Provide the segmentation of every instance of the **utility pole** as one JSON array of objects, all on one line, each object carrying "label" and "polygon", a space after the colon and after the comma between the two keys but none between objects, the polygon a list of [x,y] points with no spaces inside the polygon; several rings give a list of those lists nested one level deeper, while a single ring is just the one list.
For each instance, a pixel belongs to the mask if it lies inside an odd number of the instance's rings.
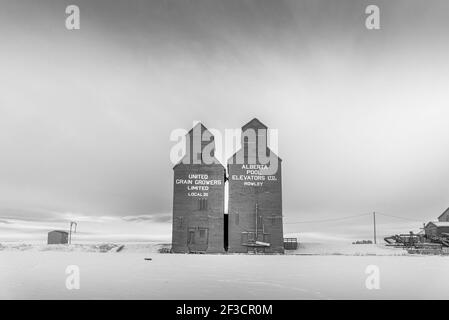
[{"label": "utility pole", "polygon": [[374,228],[374,244],[377,244],[376,229],[376,216],[375,212],[373,212],[373,216]]},{"label": "utility pole", "polygon": [[255,215],[256,219],[255,224],[255,241],[259,240],[258,239],[258,204],[256,201],[255,208]]},{"label": "utility pole", "polygon": [[72,221],[70,223],[69,241],[69,244],[71,244],[72,229],[72,225],[74,225],[75,226],[74,231],[76,234],[77,223]]}]

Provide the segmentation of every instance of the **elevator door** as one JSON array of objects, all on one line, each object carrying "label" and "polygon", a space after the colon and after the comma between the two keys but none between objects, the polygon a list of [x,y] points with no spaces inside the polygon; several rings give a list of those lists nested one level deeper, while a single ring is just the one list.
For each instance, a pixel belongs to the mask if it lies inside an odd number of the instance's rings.
[{"label": "elevator door", "polygon": [[188,247],[190,252],[204,252],[207,250],[208,244],[208,228],[194,228],[196,229],[191,228],[190,230],[189,228],[188,239]]}]

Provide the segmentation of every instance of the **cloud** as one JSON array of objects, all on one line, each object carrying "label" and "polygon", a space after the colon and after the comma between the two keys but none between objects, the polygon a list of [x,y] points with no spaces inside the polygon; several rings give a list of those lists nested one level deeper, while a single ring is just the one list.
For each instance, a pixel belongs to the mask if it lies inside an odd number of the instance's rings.
[{"label": "cloud", "polygon": [[104,216],[90,215],[84,213],[66,212],[54,210],[36,209],[20,209],[0,208],[0,216],[2,219],[0,223],[9,223],[17,221],[32,222],[62,223],[67,223],[71,221],[80,222],[94,222],[101,223],[120,220],[120,218],[114,216],[102,215]]},{"label": "cloud", "polygon": [[101,223],[110,222],[119,220],[119,218],[118,217],[108,216],[91,216],[83,214],[77,213],[72,213],[68,212],[66,213],[60,213],[61,219],[64,221],[86,222]]},{"label": "cloud", "polygon": [[54,211],[36,208],[23,208],[17,209],[19,208],[0,207],[0,217],[2,221],[11,222],[10,220],[13,220],[41,222],[43,221],[48,222],[63,222],[66,220],[60,216],[62,215]]},{"label": "cloud", "polygon": [[160,214],[146,215],[130,216],[126,216],[122,217],[123,220],[129,222],[145,222],[166,223],[170,221],[171,221],[171,214],[169,213],[158,213]]}]

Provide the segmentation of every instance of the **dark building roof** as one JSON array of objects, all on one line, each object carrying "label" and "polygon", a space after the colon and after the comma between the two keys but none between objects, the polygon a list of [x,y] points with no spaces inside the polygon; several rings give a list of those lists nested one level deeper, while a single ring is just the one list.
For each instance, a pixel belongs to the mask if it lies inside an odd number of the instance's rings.
[{"label": "dark building roof", "polygon": [[53,233],[54,232],[68,234],[68,232],[67,231],[59,230],[52,230],[54,231],[50,231],[49,233]]},{"label": "dark building roof", "polygon": [[190,129],[186,135],[191,135],[193,133],[194,129],[198,129],[199,128],[201,129],[201,133],[203,133],[205,131],[210,131],[200,122],[197,123],[197,124]]},{"label": "dark building roof", "polygon": [[449,213],[449,208],[447,208],[438,218],[438,219],[442,217],[444,215],[448,213]]},{"label": "dark building roof", "polygon": [[443,222],[435,221],[431,221],[430,223],[429,221],[425,227],[426,228],[430,226],[430,225],[434,225],[436,227],[449,227],[449,222]]},{"label": "dark building roof", "polygon": [[256,118],[251,119],[249,122],[242,126],[242,131],[244,131],[249,128],[256,129],[265,129],[269,128]]},{"label": "dark building roof", "polygon": [[[242,127],[242,134],[248,129],[255,129],[257,130],[262,129],[266,130],[269,128],[259,120],[256,118],[254,118],[248,122],[244,125]],[[241,148],[235,152],[232,156],[228,158],[228,163],[234,160],[237,154],[244,151],[243,150],[243,141],[242,143],[242,148]],[[283,160],[274,152],[268,147],[268,140],[266,140],[267,142],[267,150],[271,153],[276,156],[276,157],[279,161]],[[267,134],[267,133],[268,132],[264,133]],[[257,136],[256,139],[258,139]]]},{"label": "dark building roof", "polygon": [[[219,165],[223,167],[224,170],[224,167],[220,162],[215,156],[215,149],[214,135],[200,122],[199,122],[191,129],[190,129],[186,136],[193,137],[193,136],[196,131],[196,130],[201,133],[201,137],[206,132],[209,134],[210,138],[208,141],[201,141],[201,152],[203,151],[204,147],[205,147],[211,143],[214,143],[213,150],[212,149],[213,154],[212,158],[214,159],[214,163],[210,165]],[[186,142],[186,153],[178,162],[173,168],[174,169],[179,165],[183,164],[183,161],[188,157],[190,158],[190,162],[192,165],[193,161],[193,143],[190,144],[190,150],[187,150],[187,140]],[[200,164],[203,165],[207,165],[209,164],[203,163]],[[191,137],[189,141],[192,141]]]}]

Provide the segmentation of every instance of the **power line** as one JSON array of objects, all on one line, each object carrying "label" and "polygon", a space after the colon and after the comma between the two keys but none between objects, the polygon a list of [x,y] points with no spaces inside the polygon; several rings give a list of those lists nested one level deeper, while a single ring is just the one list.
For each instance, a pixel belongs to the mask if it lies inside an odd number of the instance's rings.
[{"label": "power line", "polygon": [[330,219],[316,220],[302,221],[290,222],[286,222],[283,224],[293,224],[312,223],[329,222],[336,221],[345,220],[349,219],[354,218],[371,215],[371,213],[366,213],[362,214],[343,217]]},{"label": "power line", "polygon": [[[372,213],[365,213],[363,214],[348,216],[337,218],[326,219],[318,220],[297,221],[293,222],[284,222],[284,224],[292,224],[313,223],[328,222],[344,220],[365,216],[372,215]],[[417,222],[422,222],[421,220],[413,219],[405,217],[394,215],[387,214],[376,211],[376,214],[381,216],[390,217],[403,220]]]},{"label": "power line", "polygon": [[410,221],[417,222],[423,222],[420,220],[412,219],[404,217],[393,215],[386,214],[382,213],[380,213],[376,211],[376,214],[388,217],[392,217],[398,219]]}]

